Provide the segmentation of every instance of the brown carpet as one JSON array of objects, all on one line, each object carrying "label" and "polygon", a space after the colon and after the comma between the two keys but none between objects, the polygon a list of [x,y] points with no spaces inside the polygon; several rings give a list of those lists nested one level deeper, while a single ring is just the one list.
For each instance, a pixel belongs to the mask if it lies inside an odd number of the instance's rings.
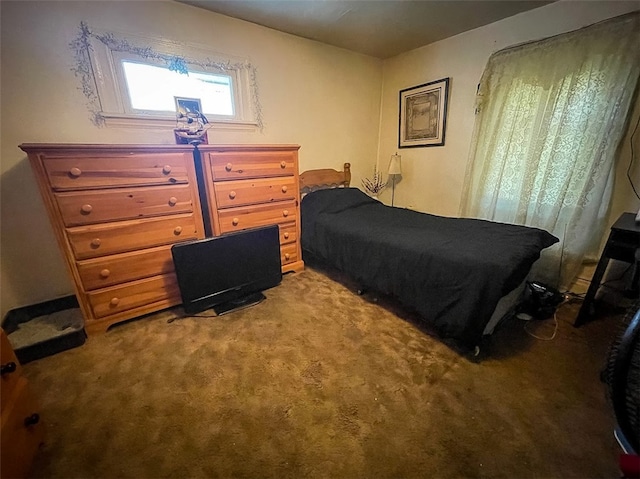
[{"label": "brown carpet", "polygon": [[[105,334],[89,338],[84,346],[26,364],[24,370],[41,402],[49,438],[34,463],[32,477],[159,478],[163,477],[382,478],[453,478],[466,477],[521,478],[618,477],[617,458],[619,450],[613,436],[613,421],[599,376],[617,318],[613,316],[572,328],[578,304],[564,304],[558,314],[558,335],[550,342],[528,336],[521,321],[510,322],[494,335],[492,354],[478,365],[438,339],[388,301],[355,294],[347,283],[336,282],[319,270],[310,269],[285,276],[281,285],[266,292],[267,300],[256,306],[221,317],[182,317],[169,324],[167,319],[181,314],[181,307],[117,326]],[[553,331],[553,319],[528,325],[535,334],[549,336]]]}]

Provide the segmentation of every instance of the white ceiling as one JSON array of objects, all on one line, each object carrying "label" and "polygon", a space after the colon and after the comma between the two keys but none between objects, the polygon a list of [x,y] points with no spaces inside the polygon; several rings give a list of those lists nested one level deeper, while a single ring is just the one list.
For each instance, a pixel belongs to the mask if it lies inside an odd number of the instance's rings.
[{"label": "white ceiling", "polygon": [[522,12],[543,6],[556,0],[332,0],[176,0],[184,3],[288,33],[383,59],[423,46]]}]

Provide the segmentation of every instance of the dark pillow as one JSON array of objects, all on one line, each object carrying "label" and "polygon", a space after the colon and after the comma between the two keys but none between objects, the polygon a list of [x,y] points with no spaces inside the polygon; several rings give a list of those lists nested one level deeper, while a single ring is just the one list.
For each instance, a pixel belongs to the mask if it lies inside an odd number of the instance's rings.
[{"label": "dark pillow", "polygon": [[319,190],[306,194],[302,200],[305,209],[312,210],[315,214],[322,213],[336,213],[363,205],[380,203],[378,201],[370,197],[357,188],[350,187],[348,188],[336,188]]}]

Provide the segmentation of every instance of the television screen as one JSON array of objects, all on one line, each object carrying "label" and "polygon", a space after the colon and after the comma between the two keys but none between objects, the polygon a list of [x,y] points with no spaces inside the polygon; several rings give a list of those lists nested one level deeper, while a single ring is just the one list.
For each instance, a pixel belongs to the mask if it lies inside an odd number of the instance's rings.
[{"label": "television screen", "polygon": [[265,299],[261,292],[279,284],[282,279],[278,225],[246,230],[206,239],[176,244],[171,247],[176,274],[185,312],[191,314],[212,308],[219,314]]}]

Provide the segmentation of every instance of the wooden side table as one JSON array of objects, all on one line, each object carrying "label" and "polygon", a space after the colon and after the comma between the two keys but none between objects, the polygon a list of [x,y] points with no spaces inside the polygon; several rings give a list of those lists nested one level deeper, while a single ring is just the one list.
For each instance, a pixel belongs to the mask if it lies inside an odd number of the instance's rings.
[{"label": "wooden side table", "polygon": [[[630,263],[636,262],[636,252],[640,247],[640,224],[635,222],[635,213],[623,213],[614,224],[611,228],[609,236],[578,314],[574,323],[575,328],[581,325],[590,319],[592,315],[592,304],[601,282],[603,276],[606,270],[610,259],[614,259]],[[633,279],[637,281],[637,277]]]},{"label": "wooden side table", "polygon": [[44,424],[40,417],[40,407],[31,392],[26,378],[22,374],[22,368],[12,348],[4,331],[0,329],[0,361],[1,365],[0,394],[1,427],[0,436],[0,459],[1,465],[0,478],[5,479],[26,477],[34,457],[40,445],[44,440],[45,433]]}]

